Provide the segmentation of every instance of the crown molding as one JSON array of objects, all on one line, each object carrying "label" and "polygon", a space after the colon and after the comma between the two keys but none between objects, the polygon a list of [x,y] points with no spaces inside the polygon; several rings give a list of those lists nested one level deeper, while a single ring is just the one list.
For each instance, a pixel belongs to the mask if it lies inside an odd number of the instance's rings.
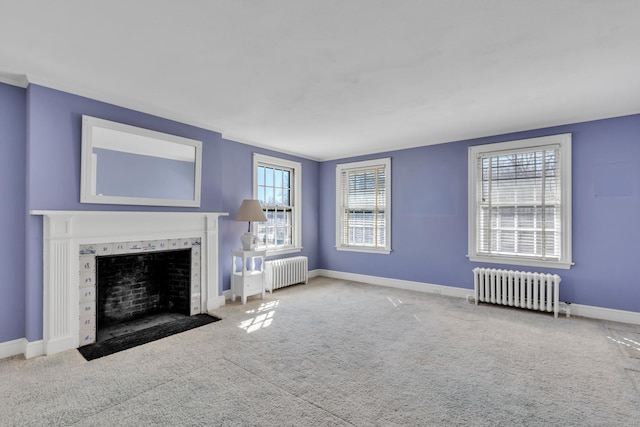
[{"label": "crown molding", "polygon": [[3,83],[19,87],[25,88],[29,85],[29,81],[26,75],[22,74],[13,73],[5,72],[0,70],[0,83]]}]

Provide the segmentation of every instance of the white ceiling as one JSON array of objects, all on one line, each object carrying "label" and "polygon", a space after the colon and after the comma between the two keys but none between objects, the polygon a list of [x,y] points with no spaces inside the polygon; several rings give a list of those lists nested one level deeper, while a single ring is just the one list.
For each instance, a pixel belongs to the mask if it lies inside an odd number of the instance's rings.
[{"label": "white ceiling", "polygon": [[325,160],[629,114],[640,113],[640,0],[375,0],[42,0],[28,1],[0,0],[0,80],[14,84],[28,81],[218,131],[227,138],[319,160]]}]

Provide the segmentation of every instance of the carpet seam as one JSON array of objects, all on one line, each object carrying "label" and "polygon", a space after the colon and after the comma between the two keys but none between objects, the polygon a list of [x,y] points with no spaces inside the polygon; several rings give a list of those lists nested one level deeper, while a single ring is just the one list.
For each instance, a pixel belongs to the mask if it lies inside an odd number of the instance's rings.
[{"label": "carpet seam", "polygon": [[284,392],[313,406],[341,420],[350,425],[355,426],[353,423],[325,408],[305,398],[300,396],[293,393],[288,390],[264,377],[229,359],[223,355],[222,359],[258,378]]},{"label": "carpet seam", "polygon": [[[93,414],[89,417],[85,417],[73,422],[68,425],[76,425],[79,423],[113,408],[120,406],[125,403],[133,399],[146,394],[164,385],[174,382],[181,377],[177,377],[172,379],[162,382],[148,389],[136,394],[132,397],[127,398],[123,400],[112,405],[108,406],[97,412]],[[194,371],[198,369],[193,369]]]}]

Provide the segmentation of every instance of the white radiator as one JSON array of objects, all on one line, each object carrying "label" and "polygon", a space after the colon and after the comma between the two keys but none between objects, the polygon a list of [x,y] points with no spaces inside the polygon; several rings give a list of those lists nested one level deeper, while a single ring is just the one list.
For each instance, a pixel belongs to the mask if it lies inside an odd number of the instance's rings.
[{"label": "white radiator", "polygon": [[558,317],[559,309],[559,286],[561,279],[557,274],[538,273],[496,269],[480,268],[474,268],[474,285],[475,303],[482,302],[504,305],[542,311],[553,312],[555,317]]},{"label": "white radiator", "polygon": [[307,283],[308,277],[308,259],[304,256],[296,256],[287,258],[265,261],[265,289],[271,292],[276,289],[299,283]]}]

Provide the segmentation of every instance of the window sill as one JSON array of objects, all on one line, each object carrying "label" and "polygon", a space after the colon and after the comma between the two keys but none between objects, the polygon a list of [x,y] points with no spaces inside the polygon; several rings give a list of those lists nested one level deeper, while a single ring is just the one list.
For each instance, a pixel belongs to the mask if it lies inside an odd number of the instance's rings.
[{"label": "window sill", "polygon": [[476,262],[500,264],[534,267],[564,269],[570,269],[573,264],[572,262],[556,261],[547,261],[536,259],[529,259],[494,256],[469,256],[468,257],[470,261]]},{"label": "window sill", "polygon": [[360,252],[364,253],[385,254],[390,254],[392,250],[388,249],[380,249],[364,247],[360,247],[348,246],[350,247],[342,246],[336,246],[336,250],[341,251]]},{"label": "window sill", "polygon": [[266,255],[267,257],[276,256],[301,252],[303,248],[301,247],[290,247],[286,248],[272,249],[267,249],[267,253]]}]

